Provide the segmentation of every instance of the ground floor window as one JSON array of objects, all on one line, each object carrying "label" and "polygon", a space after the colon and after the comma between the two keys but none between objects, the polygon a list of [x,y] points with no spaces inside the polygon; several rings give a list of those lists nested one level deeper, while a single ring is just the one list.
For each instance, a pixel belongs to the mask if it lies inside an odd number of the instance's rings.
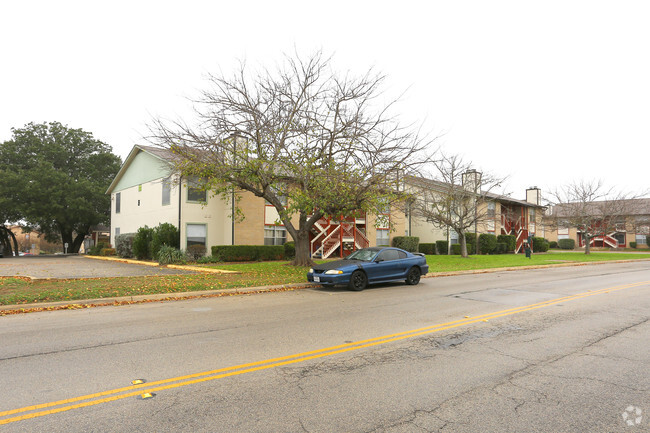
[{"label": "ground floor window", "polygon": [[619,245],[625,245],[626,243],[626,234],[622,232],[617,232],[619,233],[615,233],[613,236],[617,241]]},{"label": "ground floor window", "polygon": [[189,247],[193,245],[198,245],[207,246],[206,242],[207,240],[207,229],[205,224],[187,224],[186,241],[186,247]]},{"label": "ground floor window", "polygon": [[377,246],[389,246],[389,230],[385,229],[377,229],[377,235],[376,242]]},{"label": "ground floor window", "polygon": [[286,231],[285,227],[281,226],[266,226],[264,232],[264,245],[283,245],[286,241]]},{"label": "ground floor window", "polygon": [[636,243],[639,244],[646,244],[647,241],[646,236],[645,234],[636,234]]}]

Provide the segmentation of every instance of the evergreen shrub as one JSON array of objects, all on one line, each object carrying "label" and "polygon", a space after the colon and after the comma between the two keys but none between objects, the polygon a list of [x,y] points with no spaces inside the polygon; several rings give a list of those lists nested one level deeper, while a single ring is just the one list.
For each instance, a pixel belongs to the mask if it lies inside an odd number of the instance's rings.
[{"label": "evergreen shrub", "polygon": [[571,250],[575,249],[575,240],[573,239],[562,239],[558,240],[558,245],[560,249]]},{"label": "evergreen shrub", "polygon": [[133,240],[132,248],[134,257],[140,260],[147,259],[152,259],[151,252],[151,242],[153,234],[154,229],[149,227],[145,225],[144,227],[140,227],[137,232]]},{"label": "evergreen shrub", "polygon": [[124,258],[133,258],[133,241],[137,233],[124,233],[116,236],[115,241],[115,247],[117,255]]},{"label": "evergreen shrub", "polygon": [[392,246],[398,248],[411,252],[418,252],[419,237],[411,236],[395,236],[392,240]]},{"label": "evergreen shrub", "polygon": [[547,252],[549,248],[549,243],[544,238],[540,237],[533,237],[533,252]]},{"label": "evergreen shrub", "polygon": [[153,229],[151,236],[150,254],[152,258],[156,259],[161,246],[166,245],[177,249],[180,248],[180,232],[172,223],[162,223]]},{"label": "evergreen shrub", "polygon": [[[418,247],[418,251],[426,255],[435,255],[436,253],[436,244],[434,243],[420,243]],[[446,249],[445,252],[446,254]]]},{"label": "evergreen shrub", "polygon": [[516,236],[514,235],[508,235],[502,234],[497,236],[497,242],[505,243],[506,245],[506,252],[514,252],[514,251],[516,247]]},{"label": "evergreen shrub", "polygon": [[492,254],[495,252],[497,245],[497,239],[496,235],[483,233],[479,235],[479,250],[481,254]]},{"label": "evergreen shrub", "polygon": [[292,259],[295,258],[295,243],[294,241],[291,241],[287,242],[283,245],[284,249],[284,258],[288,259]]},{"label": "evergreen shrub", "polygon": [[220,245],[211,247],[212,256],[219,257],[224,261],[228,262],[237,261],[279,260],[284,258],[284,245]]},{"label": "evergreen shrub", "polygon": [[448,242],[445,240],[439,240],[435,242],[437,254],[442,255],[447,255],[448,253]]}]

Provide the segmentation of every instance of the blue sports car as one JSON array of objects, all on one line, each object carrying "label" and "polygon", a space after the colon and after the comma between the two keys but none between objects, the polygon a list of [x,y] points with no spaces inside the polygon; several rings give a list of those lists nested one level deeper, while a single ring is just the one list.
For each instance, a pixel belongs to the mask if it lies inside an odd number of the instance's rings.
[{"label": "blue sports car", "polygon": [[429,269],[424,255],[420,253],[411,253],[397,248],[381,247],[375,247],[357,250],[344,259],[315,265],[307,274],[308,281],[318,283],[324,286],[346,285],[352,290],[359,291],[364,289],[370,283],[375,283],[398,280],[403,280],[410,285],[415,285],[419,283],[421,275],[425,275]]}]

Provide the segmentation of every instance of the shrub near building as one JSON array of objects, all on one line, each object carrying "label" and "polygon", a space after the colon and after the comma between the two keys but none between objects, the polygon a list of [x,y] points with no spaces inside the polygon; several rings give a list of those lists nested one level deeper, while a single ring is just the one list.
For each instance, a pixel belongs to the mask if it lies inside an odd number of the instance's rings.
[{"label": "shrub near building", "polygon": [[493,234],[479,234],[479,250],[481,254],[492,254],[496,251],[497,247],[497,237]]},{"label": "shrub near building", "polygon": [[392,247],[399,248],[411,252],[418,252],[419,241],[419,237],[407,236],[395,236],[392,241]]},{"label": "shrub near building", "polygon": [[434,243],[420,243],[418,246],[418,251],[426,255],[435,255],[436,253],[436,244]]},{"label": "shrub near building", "polygon": [[573,250],[575,247],[575,240],[573,239],[562,239],[558,240],[558,245],[560,249]]},{"label": "shrub near building", "polygon": [[284,259],[284,245],[221,245],[211,247],[212,256],[221,258],[222,260],[227,262],[238,261],[251,261],[280,260]]}]

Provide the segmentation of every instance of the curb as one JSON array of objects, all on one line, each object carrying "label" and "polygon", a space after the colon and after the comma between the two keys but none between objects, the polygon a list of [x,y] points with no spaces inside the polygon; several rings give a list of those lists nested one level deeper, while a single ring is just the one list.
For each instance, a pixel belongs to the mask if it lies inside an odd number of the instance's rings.
[{"label": "curb", "polygon": [[178,265],[171,264],[167,265],[160,265],[157,263],[130,259],[101,256],[89,256],[87,255],[82,257],[99,260],[110,261],[131,264],[142,265],[154,267],[161,267],[171,269],[185,270],[198,272],[222,274],[240,274],[240,272],[215,269],[196,266]]},{"label": "curb", "polygon": [[2,306],[0,310],[0,317],[6,315],[46,311],[69,310],[108,306],[116,306],[158,302],[178,301],[205,298],[245,295],[298,290],[317,286],[310,283],[296,283],[291,284],[233,289],[226,289],[203,291],[168,293],[92,299],[88,300],[68,301],[60,301],[45,303],[37,303],[10,305]]}]

